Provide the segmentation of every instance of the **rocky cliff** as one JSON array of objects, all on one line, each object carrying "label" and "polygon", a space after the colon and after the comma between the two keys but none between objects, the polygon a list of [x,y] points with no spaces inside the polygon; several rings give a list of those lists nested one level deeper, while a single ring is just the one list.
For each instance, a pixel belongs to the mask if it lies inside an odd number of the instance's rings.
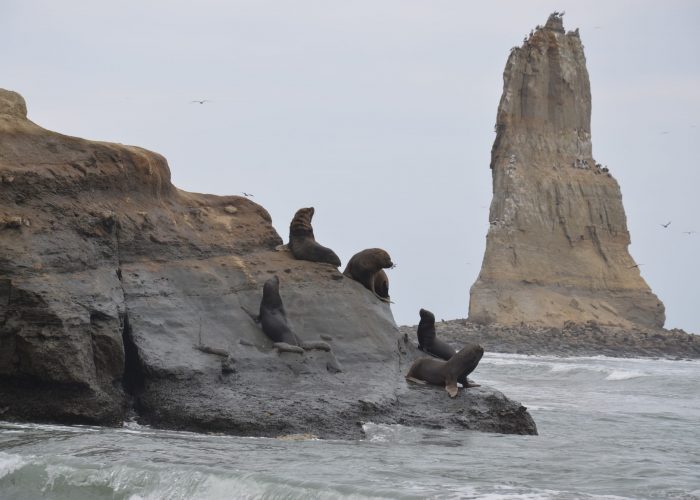
[{"label": "rocky cliff", "polygon": [[619,185],[609,171],[593,158],[591,139],[591,93],[583,47],[577,31],[565,33],[561,16],[554,13],[544,26],[534,30],[521,47],[512,49],[504,73],[504,88],[497,113],[496,138],[492,151],[493,197],[490,210],[486,250],[479,277],[471,289],[469,319],[481,323],[561,325],[568,321],[583,323],[591,320],[604,324],[623,326],[662,327],[665,319],[664,306],[648,287],[628,251],[630,239]]},{"label": "rocky cliff", "polygon": [[[131,415],[155,426],[269,436],[306,431],[324,437],[358,437],[362,420],[533,434],[536,428],[525,408],[490,388],[469,389],[453,401],[439,388],[409,386],[403,377],[416,353],[414,341],[399,335],[388,304],[381,302],[355,281],[346,278],[332,265],[295,260],[283,246],[266,210],[245,198],[188,193],[173,187],[165,158],[140,148],[85,140],[47,131],[28,120],[25,102],[17,93],[0,90],[0,418],[75,423],[118,424]],[[281,279],[281,293],[292,326],[303,341],[325,340],[332,351],[278,352],[246,311],[258,311],[264,281],[276,273]]]}]

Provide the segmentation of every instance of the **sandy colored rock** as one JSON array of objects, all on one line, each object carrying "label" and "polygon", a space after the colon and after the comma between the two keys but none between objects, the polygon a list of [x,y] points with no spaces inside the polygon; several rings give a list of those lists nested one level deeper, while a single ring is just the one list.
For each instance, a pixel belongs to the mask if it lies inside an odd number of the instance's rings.
[{"label": "sandy colored rock", "polygon": [[592,156],[590,119],[591,113],[591,93],[583,47],[577,31],[565,33],[560,15],[552,15],[544,27],[535,30],[522,46],[513,48],[504,70],[504,88],[497,114],[496,137],[492,150],[493,197],[490,210],[486,250],[480,274],[471,289],[469,319],[479,323],[562,325],[566,322],[584,323],[590,319],[604,325],[662,327],[665,319],[664,306],[645,282],[628,251],[630,240],[619,184]]},{"label": "sandy colored rock", "polygon": [[15,92],[3,89],[0,89],[0,115],[6,115],[18,118],[27,118],[27,109],[25,100],[21,95]]}]

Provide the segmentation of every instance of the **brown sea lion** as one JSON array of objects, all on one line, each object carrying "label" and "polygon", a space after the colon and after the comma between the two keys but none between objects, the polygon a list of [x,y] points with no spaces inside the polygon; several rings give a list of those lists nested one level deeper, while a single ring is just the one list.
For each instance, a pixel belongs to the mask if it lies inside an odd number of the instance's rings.
[{"label": "brown sea lion", "polygon": [[254,319],[260,322],[264,333],[273,341],[275,347],[281,351],[301,353],[305,350],[316,349],[330,351],[330,345],[322,341],[302,342],[291,329],[288,322],[286,312],[279,291],[279,277],[274,275],[264,283],[262,300],[260,306],[260,312],[258,317]]},{"label": "brown sea lion", "polygon": [[379,294],[376,288],[377,275],[385,268],[392,268],[394,265],[389,255],[385,250],[378,248],[370,248],[357,253],[349,261],[343,273],[347,277],[359,282],[383,301],[388,301],[388,277],[386,281],[386,298]]},{"label": "brown sea lion", "polygon": [[341,265],[341,261],[334,251],[317,243],[315,239],[311,223],[314,213],[314,207],[300,208],[295,214],[290,224],[289,247],[295,258],[299,260],[305,260],[315,262],[328,263],[338,267]]},{"label": "brown sea lion", "polygon": [[444,361],[433,358],[421,358],[415,361],[409,370],[406,379],[416,382],[444,386],[450,397],[455,398],[458,393],[457,382],[461,382],[465,387],[476,386],[475,384],[469,384],[466,377],[476,368],[484,352],[481,346],[474,344],[467,344],[448,361]]},{"label": "brown sea lion", "polygon": [[436,337],[435,322],[435,318],[433,313],[424,309],[420,309],[419,313],[421,318],[418,326],[417,333],[419,349],[425,352],[445,360],[449,360],[457,351],[450,345]]}]

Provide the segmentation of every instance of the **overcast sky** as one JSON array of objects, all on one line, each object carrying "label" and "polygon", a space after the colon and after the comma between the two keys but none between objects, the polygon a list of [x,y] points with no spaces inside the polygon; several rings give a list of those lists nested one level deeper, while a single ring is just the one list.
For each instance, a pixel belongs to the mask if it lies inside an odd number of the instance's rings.
[{"label": "overcast sky", "polygon": [[[608,166],[620,184],[632,239],[631,252],[649,285],[666,305],[667,325],[699,333],[700,177],[696,147],[700,142],[700,1],[600,1],[328,0],[70,1],[0,0],[0,52],[2,56],[1,87],[20,92],[27,99],[30,119],[46,128],[90,139],[139,145],[167,156],[175,185],[184,190],[218,194],[250,193],[270,212],[275,227],[286,242],[290,219],[299,207],[315,206],[314,229],[319,242],[334,249],[344,263],[357,251],[374,246],[387,249],[398,267],[389,272],[394,315],[399,324],[417,324],[419,307],[431,309],[438,319],[464,318],[468,311],[469,289],[479,272],[485,246],[491,190],[490,152],[505,63],[510,49],[554,10],[565,10],[565,29],[579,28],[588,63],[593,99],[592,132],[594,159]],[[190,103],[194,99],[211,99],[204,105]]]}]

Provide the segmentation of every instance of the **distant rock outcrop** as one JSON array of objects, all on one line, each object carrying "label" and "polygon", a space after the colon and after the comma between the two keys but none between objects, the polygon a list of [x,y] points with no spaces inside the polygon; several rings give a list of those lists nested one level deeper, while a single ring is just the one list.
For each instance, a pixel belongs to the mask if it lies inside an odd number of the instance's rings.
[{"label": "distant rock outcrop", "polygon": [[552,14],[544,27],[536,29],[520,48],[513,47],[504,72],[504,88],[497,114],[496,139],[492,149],[493,198],[490,211],[486,250],[480,274],[471,289],[469,319],[481,323],[561,325],[568,321],[582,323],[591,320],[604,324],[624,326],[662,327],[665,319],[663,304],[651,291],[628,252],[630,241],[619,185],[606,168],[593,160],[590,128],[591,94],[583,47],[577,31],[565,33],[561,15]]},{"label": "distant rock outcrop", "polygon": [[[25,102],[18,94],[0,89],[0,419],[117,425],[130,415],[154,426],[268,436],[310,432],[321,437],[359,437],[362,421],[475,429],[500,432],[536,433],[535,426],[525,408],[492,389],[480,387],[448,401],[443,391],[409,387],[403,377],[418,352],[399,335],[389,307],[331,265],[294,259],[282,244],[266,210],[244,197],[187,193],[172,186],[167,161],[158,154],[135,147],[85,140],[45,130],[27,119]],[[332,349],[297,352],[278,351],[249,314],[258,310],[265,280],[277,274],[288,320],[302,342],[324,340]]]}]

